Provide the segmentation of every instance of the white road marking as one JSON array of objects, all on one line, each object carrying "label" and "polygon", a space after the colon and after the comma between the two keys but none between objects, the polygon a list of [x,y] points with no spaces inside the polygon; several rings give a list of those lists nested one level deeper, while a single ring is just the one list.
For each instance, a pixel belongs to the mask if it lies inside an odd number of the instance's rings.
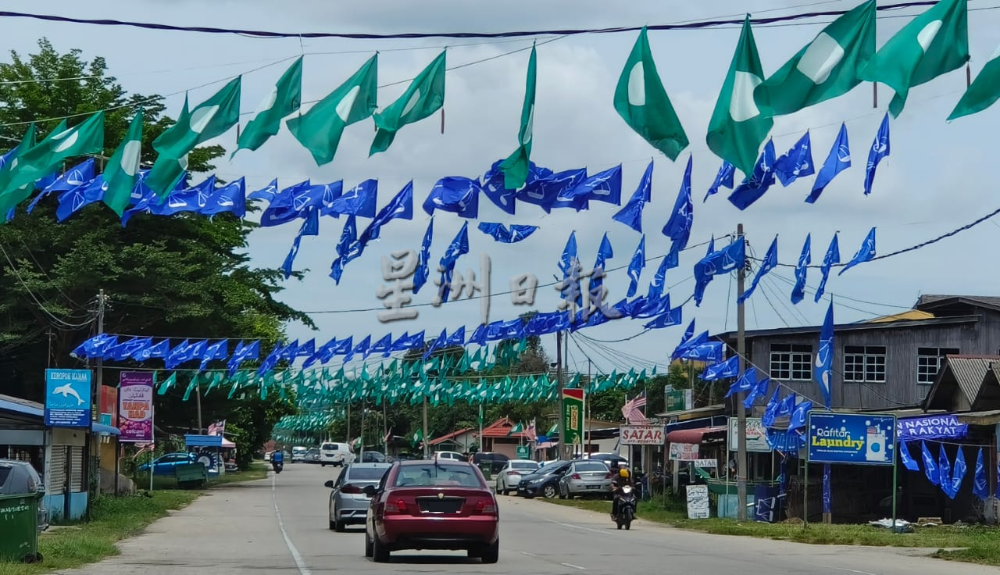
[{"label": "white road marking", "polygon": [[584,567],[568,563],[560,563],[560,565],[581,570],[587,570]]},{"label": "white road marking", "polygon": [[875,575],[877,574],[869,572],[845,568],[831,567],[831,569],[841,571],[853,573],[861,575]]},{"label": "white road marking", "polygon": [[275,490],[275,475],[272,473],[272,501],[277,519],[285,544],[293,558],[299,571],[300,575],[311,575],[311,571],[306,565],[302,557],[288,535],[286,530],[276,501]]},{"label": "white road marking", "polygon": [[537,555],[528,552],[522,551],[521,553],[524,555],[532,557],[537,557]]},{"label": "white road marking", "polygon": [[546,521],[565,527],[575,529],[590,531],[598,534],[605,535],[609,534],[609,530],[599,530],[581,526],[563,523],[558,521],[545,519]]}]

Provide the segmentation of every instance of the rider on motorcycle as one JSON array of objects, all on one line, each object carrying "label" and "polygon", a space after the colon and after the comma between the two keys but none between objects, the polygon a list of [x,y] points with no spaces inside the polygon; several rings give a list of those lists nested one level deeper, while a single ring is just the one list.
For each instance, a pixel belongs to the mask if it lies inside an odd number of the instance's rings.
[{"label": "rider on motorcycle", "polygon": [[617,475],[612,481],[612,491],[613,499],[611,516],[614,520],[617,516],[620,496],[622,487],[628,485],[632,485],[631,475],[627,467],[622,466],[617,470]]},{"label": "rider on motorcycle", "polygon": [[271,460],[272,460],[272,466],[275,467],[279,465],[283,465],[283,454],[281,450],[277,450],[273,452]]}]

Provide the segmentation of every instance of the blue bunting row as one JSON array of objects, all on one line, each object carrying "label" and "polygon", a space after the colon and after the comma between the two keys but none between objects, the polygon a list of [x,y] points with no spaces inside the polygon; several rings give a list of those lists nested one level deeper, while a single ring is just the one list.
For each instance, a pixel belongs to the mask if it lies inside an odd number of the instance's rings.
[{"label": "blue bunting row", "polygon": [[[923,461],[925,474],[929,482],[938,487],[951,499],[955,499],[960,489],[967,471],[966,460],[962,446],[958,446],[954,462],[950,463],[944,448],[944,444],[940,442],[937,462],[927,446],[926,441],[921,441],[921,460]],[[973,481],[973,494],[981,500],[985,500],[991,496],[982,447],[979,447]],[[900,457],[904,466],[911,471],[920,471],[919,462],[913,458],[909,451],[909,444],[914,442],[899,442]]]}]

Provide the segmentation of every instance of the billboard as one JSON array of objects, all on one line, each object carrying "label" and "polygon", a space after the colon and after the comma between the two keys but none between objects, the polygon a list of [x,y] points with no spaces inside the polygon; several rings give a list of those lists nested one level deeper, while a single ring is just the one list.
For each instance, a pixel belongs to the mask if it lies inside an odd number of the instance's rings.
[{"label": "billboard", "polygon": [[624,425],[620,427],[620,441],[622,445],[664,445],[665,441],[665,428],[661,425]]},{"label": "billboard", "polygon": [[669,444],[668,460],[685,461],[695,461],[699,460],[699,444],[671,443]]},{"label": "billboard", "polygon": [[562,393],[563,406],[562,421],[562,433],[565,437],[560,437],[560,442],[564,445],[582,444],[584,429],[583,407],[584,393],[584,389],[564,389]]},{"label": "billboard", "polygon": [[46,426],[67,428],[90,427],[92,415],[91,390],[91,371],[76,369],[46,369],[46,390],[44,414],[44,421]]},{"label": "billboard", "polygon": [[814,413],[810,412],[807,425],[808,433],[807,442],[808,458],[809,462],[878,465],[893,465],[895,460],[895,443],[896,417],[889,415],[828,413]]},{"label": "billboard", "polygon": [[683,411],[693,409],[693,393],[691,389],[680,389],[674,390],[672,385],[667,385],[664,390],[665,396],[665,412]]},{"label": "billboard", "polygon": [[118,400],[118,391],[117,387],[102,385],[100,391],[100,397],[99,402],[101,419],[101,423],[106,425],[113,426],[117,426]]},{"label": "billboard", "polygon": [[120,442],[148,443],[153,441],[153,372],[121,372],[120,376],[119,399],[119,416]]},{"label": "billboard", "polygon": [[[766,431],[761,418],[746,418],[745,422],[746,434],[746,448],[748,452],[771,452],[771,446],[767,439]],[[728,420],[728,447],[729,451],[737,451],[739,438],[738,433],[738,418],[731,416]]]}]

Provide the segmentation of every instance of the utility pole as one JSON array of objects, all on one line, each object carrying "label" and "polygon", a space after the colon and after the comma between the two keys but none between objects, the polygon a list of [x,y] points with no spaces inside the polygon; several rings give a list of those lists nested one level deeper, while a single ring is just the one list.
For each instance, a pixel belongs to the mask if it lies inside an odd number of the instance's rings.
[{"label": "utility pole", "polygon": [[346,413],[347,427],[346,440],[350,446],[351,436],[351,409],[350,411],[351,406],[349,398],[348,399]]},{"label": "utility pole", "polygon": [[[91,439],[93,432],[93,422],[99,418],[99,392],[102,388],[103,382],[103,357],[99,356],[96,360],[95,384],[91,388],[90,401],[92,422],[84,437],[84,448],[83,452],[86,458],[85,464],[87,483],[86,487],[88,494],[86,513],[86,518],[90,520],[93,503],[99,490],[91,490],[90,486],[94,483],[92,475],[95,471],[93,449],[93,443]],[[105,300],[105,291],[100,288],[97,300],[97,334],[104,334]],[[67,502],[69,498],[67,490]]]},{"label": "utility pole", "polygon": [[[587,423],[586,444],[584,451],[584,453],[588,453],[592,443],[592,397],[590,405],[586,403],[587,393],[585,392],[585,411],[584,415]],[[593,391],[592,378],[592,361],[588,356],[588,377],[586,386],[589,390]]]},{"label": "utility pole", "polygon": [[428,446],[429,448],[428,427],[428,399],[426,394],[423,399],[422,422],[422,434],[423,454],[423,458],[426,459],[429,457]]},{"label": "utility pole", "polygon": [[559,447],[560,459],[568,459],[566,442],[567,436],[567,430],[565,426],[562,372],[562,331],[556,331],[557,341],[556,384],[558,402],[558,419]]},{"label": "utility pole", "polygon": [[197,416],[198,432],[199,435],[203,433],[203,428],[202,413],[200,395],[200,383],[198,380],[199,375],[195,374],[194,378],[195,378],[196,385],[195,389],[196,401]]},{"label": "utility pole", "polygon": [[[737,466],[737,479],[738,501],[737,517],[739,521],[747,521],[747,467],[746,430],[746,409],[738,393],[736,397],[738,419],[737,428],[738,445]],[[741,378],[745,371],[745,356],[746,352],[745,329],[745,311],[742,299],[744,294],[746,270],[744,262],[737,271],[737,353],[739,357],[739,374]],[[737,241],[745,242],[743,224],[739,223],[737,227]]]}]

